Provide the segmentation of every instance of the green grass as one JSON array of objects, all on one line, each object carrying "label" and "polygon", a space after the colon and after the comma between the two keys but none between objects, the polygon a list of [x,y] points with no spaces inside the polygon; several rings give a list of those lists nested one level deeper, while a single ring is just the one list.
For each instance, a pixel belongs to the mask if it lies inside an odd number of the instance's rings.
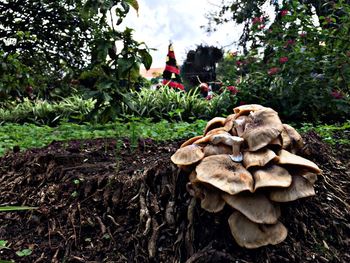
[{"label": "green grass", "polygon": [[[10,150],[15,146],[19,146],[21,150],[43,147],[49,144],[53,141],[64,141],[76,139],[111,138],[130,138],[133,142],[139,138],[151,138],[157,141],[175,140],[189,138],[198,135],[202,133],[206,124],[205,120],[197,120],[191,123],[185,122],[169,122],[165,120],[156,123],[152,123],[149,119],[131,118],[127,121],[121,121],[105,124],[87,124],[81,125],[70,123],[63,123],[57,127],[39,126],[32,124],[27,124],[21,125],[12,123],[8,124],[0,125],[0,156],[4,155],[6,151]],[[340,138],[334,136],[334,132],[343,132],[350,133],[350,120],[344,123],[337,125],[330,125],[324,124],[314,126],[310,124],[304,123],[299,132],[303,133],[313,129],[327,142],[332,145],[339,144],[350,144],[348,136],[344,136]]]},{"label": "green grass", "polygon": [[[324,141],[332,145],[340,144],[343,145],[349,145],[350,143],[350,120],[347,120],[347,121],[341,124],[332,125],[328,124],[323,124],[315,125],[315,126],[309,123],[303,123],[303,126],[299,129],[299,132],[304,133],[308,131],[313,130],[318,134],[319,134]],[[335,133],[337,133],[337,136],[335,136]],[[340,134],[340,139],[339,137]]]},{"label": "green grass", "polygon": [[6,151],[10,150],[15,146],[19,146],[21,150],[33,148],[43,147],[49,144],[53,141],[63,141],[77,139],[110,138],[119,138],[124,137],[133,139],[138,138],[151,138],[157,141],[174,140],[192,137],[202,133],[207,122],[202,120],[197,120],[192,123],[182,122],[174,123],[163,120],[157,123],[153,123],[146,119],[132,118],[129,122],[121,121],[105,124],[87,124],[81,125],[70,123],[63,123],[57,127],[39,126],[32,124],[26,124],[22,125],[10,123],[6,124],[0,126],[0,156],[4,155]]}]

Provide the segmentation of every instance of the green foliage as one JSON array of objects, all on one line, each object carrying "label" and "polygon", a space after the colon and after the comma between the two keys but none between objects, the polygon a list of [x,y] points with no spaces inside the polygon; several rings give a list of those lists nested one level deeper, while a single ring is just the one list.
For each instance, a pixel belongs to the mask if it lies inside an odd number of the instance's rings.
[{"label": "green foliage", "polygon": [[53,141],[64,141],[78,139],[109,138],[117,138],[126,137],[131,139],[132,136],[139,138],[151,138],[157,141],[172,140],[191,137],[202,133],[207,122],[199,119],[191,123],[184,122],[174,123],[163,120],[154,124],[150,119],[131,118],[129,122],[125,120],[121,120],[116,122],[104,124],[89,124],[81,125],[70,123],[63,123],[57,127],[41,126],[30,124],[18,125],[20,124],[5,124],[0,126],[0,156],[15,146],[19,146],[21,150],[32,148],[44,147]]},{"label": "green foliage", "polygon": [[0,240],[0,250],[3,249],[9,249],[8,245],[6,244],[9,243],[5,240]]},{"label": "green foliage", "polygon": [[[348,119],[347,121],[341,124],[337,125],[326,124],[320,125],[315,126],[310,123],[303,123],[301,128],[298,130],[303,133],[313,130],[322,137],[323,140],[332,145],[341,144],[345,145],[350,145],[350,141],[349,136],[345,135],[350,133],[350,122]],[[340,138],[336,138],[336,133],[341,133],[345,136],[340,136]]]},{"label": "green foliage", "polygon": [[233,94],[226,89],[219,94],[213,93],[212,98],[207,100],[202,97],[197,89],[190,90],[189,92],[181,92],[164,86],[157,90],[143,89],[139,92],[133,92],[128,99],[128,104],[124,104],[123,111],[123,115],[134,115],[134,116],[150,118],[157,121],[163,119],[175,121],[190,121],[196,119],[207,119],[207,120],[216,116],[221,116],[231,114],[233,107],[237,101],[235,94]]},{"label": "green foliage", "polygon": [[[121,23],[130,10],[130,6],[138,11],[138,0],[121,0],[53,1],[25,0],[5,2],[0,5],[0,23],[3,29],[0,35],[0,65],[2,69],[0,75],[0,98],[9,101],[22,100],[26,97],[33,99],[57,99],[57,96],[68,96],[75,93],[77,89],[88,97],[96,99],[95,108],[91,115],[101,115],[103,120],[108,120],[118,110],[126,92],[133,87],[136,82],[140,82],[138,70],[141,63],[148,69],[151,65],[152,59],[145,44],[132,39],[132,29],[118,30],[117,26]],[[122,42],[123,47],[118,51],[116,47],[116,41]]]},{"label": "green foliage", "polygon": [[129,94],[128,103],[124,105],[123,114],[130,114],[141,117],[151,118],[158,121],[164,118],[178,120],[188,120],[191,118],[201,118],[205,117],[207,107],[208,103],[200,97],[200,94],[195,90],[186,93],[165,87],[161,87],[159,90],[142,89],[138,92],[133,92]]},{"label": "green foliage", "polygon": [[28,122],[40,124],[57,124],[59,121],[67,119],[79,122],[83,121],[86,115],[93,110],[95,101],[91,99],[84,99],[80,96],[77,95],[65,98],[58,102],[51,102],[44,100],[30,100],[26,98],[23,102],[17,104],[15,103],[7,103],[7,108],[0,108],[0,118],[1,122],[14,122],[21,123]]},{"label": "green foliage", "polygon": [[[20,206],[3,206],[1,207],[0,205],[0,212],[16,211],[29,210],[37,209],[37,207]],[[0,250],[1,248],[1,243],[0,245]]]},{"label": "green foliage", "polygon": [[[237,85],[239,92],[237,96],[240,103],[257,103],[274,108],[285,122],[290,121],[302,122],[309,121],[313,122],[322,121],[344,121],[350,113],[349,85],[350,81],[350,59],[348,35],[350,28],[350,5],[342,3],[327,6],[329,17],[320,17],[321,27],[315,26],[309,6],[301,4],[297,1],[290,1],[278,10],[277,17],[267,29],[269,24],[268,17],[261,15],[252,19],[249,24],[250,31],[246,39],[252,42],[249,52],[240,56],[227,56],[225,64],[221,68],[220,74],[234,77],[231,81],[239,81]],[[235,63],[231,70],[226,65]]]},{"label": "green foliage", "polygon": [[22,250],[16,251],[16,255],[20,257],[23,257],[28,256],[32,254],[32,250],[30,249],[24,249]]}]

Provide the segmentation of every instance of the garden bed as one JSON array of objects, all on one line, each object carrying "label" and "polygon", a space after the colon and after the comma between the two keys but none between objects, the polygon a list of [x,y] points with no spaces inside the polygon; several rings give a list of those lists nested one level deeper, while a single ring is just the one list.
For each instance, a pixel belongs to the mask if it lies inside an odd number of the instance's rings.
[{"label": "garden bed", "polygon": [[[282,221],[289,230],[287,239],[279,245],[250,250],[239,247],[231,236],[227,221],[231,211],[226,207],[221,213],[213,214],[204,211],[186,191],[185,185],[188,178],[171,163],[170,158],[182,142],[156,143],[151,140],[142,140],[138,145],[130,144],[128,140],[118,141],[111,139],[103,139],[62,142],[54,142],[45,148],[9,153],[0,159],[0,205],[24,205],[38,207],[33,211],[0,212],[0,239],[7,241],[7,248],[0,249],[0,259],[24,262],[265,262],[350,262],[350,228],[349,199],[350,193],[349,154],[349,146],[339,146],[332,149],[312,131],[303,136],[307,144],[302,154],[317,163],[324,173],[315,184],[316,196],[286,204],[282,209]],[[16,255],[24,249],[29,249],[31,255]]]}]

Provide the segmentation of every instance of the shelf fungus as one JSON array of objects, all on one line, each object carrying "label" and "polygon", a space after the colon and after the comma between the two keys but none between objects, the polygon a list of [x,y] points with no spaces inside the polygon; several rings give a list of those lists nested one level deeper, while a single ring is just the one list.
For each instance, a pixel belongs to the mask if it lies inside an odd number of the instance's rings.
[{"label": "shelf fungus", "polygon": [[276,245],[284,241],[287,237],[288,230],[278,219],[283,216],[280,207],[295,200],[315,195],[314,185],[321,170],[315,163],[298,155],[304,144],[301,136],[294,128],[287,124],[282,123],[277,112],[270,108],[255,104],[234,107],[233,113],[226,118],[220,117],[215,117],[207,123],[203,134],[189,139],[172,155],[171,161],[190,175],[186,187],[189,194],[200,200],[201,208],[211,213],[217,213],[225,208],[233,210],[228,222],[233,238],[239,246],[251,249],[269,245]]}]

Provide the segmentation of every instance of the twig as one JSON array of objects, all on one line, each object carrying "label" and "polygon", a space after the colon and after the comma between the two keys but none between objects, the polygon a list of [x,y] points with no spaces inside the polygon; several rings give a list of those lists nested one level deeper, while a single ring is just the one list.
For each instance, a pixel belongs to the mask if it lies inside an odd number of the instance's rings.
[{"label": "twig", "polygon": [[146,204],[146,200],[145,196],[146,188],[144,183],[142,183],[140,189],[139,193],[140,193],[139,199],[140,203],[140,224],[143,222],[145,222],[145,229],[143,233],[143,235],[147,235],[150,229],[151,223],[151,217],[148,209]]}]

